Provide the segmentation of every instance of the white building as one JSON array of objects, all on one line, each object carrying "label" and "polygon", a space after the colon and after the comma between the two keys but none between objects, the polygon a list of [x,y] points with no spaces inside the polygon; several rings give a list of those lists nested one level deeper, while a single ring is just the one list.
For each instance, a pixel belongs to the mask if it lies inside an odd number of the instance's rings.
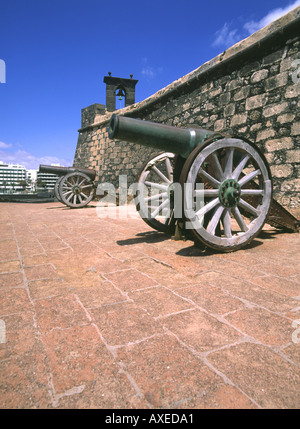
[{"label": "white building", "polygon": [[37,170],[31,169],[29,170],[27,170],[26,173],[27,189],[31,192],[37,191],[36,190],[37,174]]},{"label": "white building", "polygon": [[[55,184],[59,177],[54,174],[45,173],[41,173],[37,170],[31,169],[27,170],[24,166],[16,164],[8,164],[0,161],[0,193],[17,193],[26,191],[33,192],[38,189],[53,190]],[[59,164],[50,164],[53,166],[59,166]]]},{"label": "white building", "polygon": [[12,193],[19,192],[23,191],[26,187],[26,169],[24,166],[16,164],[8,164],[0,161],[0,193]]},{"label": "white building", "polygon": [[[56,182],[58,179],[60,177],[55,174],[47,173],[42,173],[38,171],[37,172],[37,185],[38,187],[43,187],[46,189],[53,190]],[[60,166],[60,164],[51,164],[51,166]]]}]

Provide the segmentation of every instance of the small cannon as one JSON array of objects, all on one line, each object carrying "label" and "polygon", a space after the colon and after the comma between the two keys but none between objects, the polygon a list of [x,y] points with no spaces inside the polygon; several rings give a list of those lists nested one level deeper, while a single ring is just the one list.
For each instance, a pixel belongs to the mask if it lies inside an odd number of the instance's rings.
[{"label": "small cannon", "polygon": [[[261,150],[250,141],[240,137],[217,133],[200,128],[180,128],[152,122],[115,115],[111,117],[108,130],[109,138],[125,141],[155,148],[165,152],[154,157],[145,164],[138,175],[135,196],[136,208],[145,222],[155,229],[173,235],[174,239],[189,237],[197,244],[203,244],[214,249],[225,252],[235,251],[250,243],[260,232],[266,221],[271,225],[297,232],[300,222],[272,198],[272,179],[269,166]],[[181,197],[176,199],[176,189]]]},{"label": "small cannon", "polygon": [[58,180],[56,181],[54,189],[55,195],[58,200],[64,204],[72,208],[80,208],[85,206],[95,197],[96,186],[94,182],[97,173],[94,170],[90,169],[71,167],[54,166],[46,165],[39,165],[39,172],[44,173],[51,173],[60,176]]}]

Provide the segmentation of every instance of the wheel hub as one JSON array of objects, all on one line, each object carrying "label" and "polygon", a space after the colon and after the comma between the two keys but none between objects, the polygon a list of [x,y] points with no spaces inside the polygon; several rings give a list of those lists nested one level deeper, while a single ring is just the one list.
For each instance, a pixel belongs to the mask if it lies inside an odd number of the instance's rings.
[{"label": "wheel hub", "polygon": [[80,194],[81,190],[82,189],[78,186],[73,186],[72,190],[75,195],[76,193],[76,195]]},{"label": "wheel hub", "polygon": [[241,188],[239,184],[236,180],[232,179],[226,179],[221,185],[219,189],[219,199],[221,203],[224,207],[229,208],[233,207],[237,205],[239,201],[241,193]]}]

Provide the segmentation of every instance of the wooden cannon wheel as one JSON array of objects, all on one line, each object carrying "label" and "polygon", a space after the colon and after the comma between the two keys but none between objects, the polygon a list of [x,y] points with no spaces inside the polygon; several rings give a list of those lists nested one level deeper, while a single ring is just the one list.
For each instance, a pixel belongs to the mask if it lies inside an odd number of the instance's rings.
[{"label": "wooden cannon wheel", "polygon": [[176,160],[176,156],[174,153],[164,152],[154,157],[144,164],[137,177],[136,184],[137,188],[135,191],[134,200],[137,210],[144,221],[153,228],[161,232],[167,233],[171,232],[172,226],[170,222],[173,205],[172,198],[170,194],[171,185],[173,184],[174,165]]},{"label": "wooden cannon wheel", "polygon": [[185,163],[180,178],[180,183],[183,189],[183,198],[185,222],[185,228],[190,230],[194,239],[212,248],[222,251],[228,252],[237,250],[252,241],[260,232],[266,220],[272,199],[272,183],[270,170],[263,154],[254,144],[235,138],[222,138],[218,140],[205,142],[193,150]]},{"label": "wooden cannon wheel", "polygon": [[61,202],[62,202],[61,196],[59,192],[59,187],[61,182],[63,178],[63,176],[59,178],[58,179],[55,184],[54,189],[55,196],[58,201]]},{"label": "wooden cannon wheel", "polygon": [[59,184],[59,190],[58,192],[62,203],[72,208],[80,208],[85,206],[93,199],[95,191],[94,183],[89,176],[81,172],[71,172],[62,177]]}]

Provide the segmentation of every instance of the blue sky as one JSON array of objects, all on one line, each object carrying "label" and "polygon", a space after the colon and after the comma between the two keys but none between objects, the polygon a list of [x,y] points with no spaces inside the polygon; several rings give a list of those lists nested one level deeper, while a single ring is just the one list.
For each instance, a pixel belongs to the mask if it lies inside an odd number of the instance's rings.
[{"label": "blue sky", "polygon": [[244,2],[237,0],[218,1],[182,0],[121,1],[93,0],[0,0],[0,57],[5,63],[6,69],[4,83],[0,83],[0,161],[18,163],[30,168],[37,168],[40,163],[47,164],[58,161],[61,165],[72,165],[81,121],[81,109],[95,103],[105,104],[105,85],[102,78],[110,71],[113,76],[129,78],[130,74],[139,81],[136,87],[136,102],[141,101],[213,58],[224,50],[300,4],[300,0],[255,0]]}]

